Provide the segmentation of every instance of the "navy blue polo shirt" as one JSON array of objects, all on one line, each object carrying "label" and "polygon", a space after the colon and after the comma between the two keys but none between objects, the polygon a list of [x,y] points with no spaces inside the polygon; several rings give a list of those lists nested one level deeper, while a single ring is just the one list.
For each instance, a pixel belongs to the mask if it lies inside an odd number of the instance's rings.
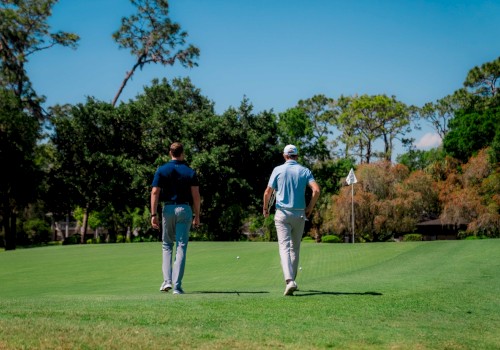
[{"label": "navy blue polo shirt", "polygon": [[186,161],[171,160],[158,168],[154,176],[152,187],[161,187],[160,201],[170,201],[180,203],[192,203],[191,186],[199,186],[197,175],[195,171],[187,165]]}]

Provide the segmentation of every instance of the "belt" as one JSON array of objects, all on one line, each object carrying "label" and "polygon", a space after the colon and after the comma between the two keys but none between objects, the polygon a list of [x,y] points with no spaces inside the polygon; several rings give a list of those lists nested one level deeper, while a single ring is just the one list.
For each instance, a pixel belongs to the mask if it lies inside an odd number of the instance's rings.
[{"label": "belt", "polygon": [[275,208],[279,210],[292,211],[303,211],[306,209],[304,208],[289,208],[281,207],[277,207]]},{"label": "belt", "polygon": [[190,205],[190,203],[188,202],[182,202],[170,201],[166,201],[165,200],[164,205]]}]

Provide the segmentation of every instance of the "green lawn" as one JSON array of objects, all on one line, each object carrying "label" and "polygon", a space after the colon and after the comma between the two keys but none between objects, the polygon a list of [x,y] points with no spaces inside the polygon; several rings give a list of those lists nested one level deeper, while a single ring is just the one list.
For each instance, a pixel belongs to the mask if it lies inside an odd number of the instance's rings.
[{"label": "green lawn", "polygon": [[185,295],[159,293],[161,281],[161,243],[153,243],[58,246],[0,252],[0,349],[323,349],[500,349],[500,239],[492,240],[354,244],[324,244],[306,243],[302,245],[301,270],[297,280],[299,287],[295,297],[283,297],[284,287],[276,243],[226,242],[190,242],[184,282]]}]

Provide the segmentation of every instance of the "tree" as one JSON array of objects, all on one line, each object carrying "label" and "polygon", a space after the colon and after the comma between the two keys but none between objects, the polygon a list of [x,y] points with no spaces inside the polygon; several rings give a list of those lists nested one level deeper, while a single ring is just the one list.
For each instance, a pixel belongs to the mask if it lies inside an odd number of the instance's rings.
[{"label": "tree", "polygon": [[363,95],[358,97],[354,97],[350,99],[344,99],[340,102],[343,110],[338,119],[337,123],[337,127],[343,131],[343,138],[345,143],[350,146],[357,145],[357,155],[361,158],[361,162],[370,163],[372,157],[376,155],[373,145],[377,139],[382,138],[384,145],[384,150],[381,154],[381,158],[388,160],[392,159],[393,141],[400,135],[405,135],[406,132],[410,131],[409,126],[411,118],[410,109],[404,104],[396,100],[394,96],[378,95],[373,96]]},{"label": "tree", "polygon": [[474,68],[470,70],[464,82],[464,88],[457,90],[454,94],[453,99],[459,102],[460,107],[455,113],[455,117],[449,121],[449,132],[443,141],[444,150],[454,157],[465,163],[473,155],[482,149],[491,146],[490,151],[492,160],[498,159],[499,140],[500,128],[500,94],[498,94],[500,81],[500,57],[495,60]]},{"label": "tree", "polygon": [[70,199],[65,202],[72,206],[77,205],[84,208],[82,243],[85,242],[88,214],[93,211],[99,211],[111,205],[116,212],[126,210],[127,205],[131,207],[142,207],[143,203],[145,165],[141,162],[144,154],[142,146],[142,122],[137,114],[131,113],[125,108],[115,108],[108,103],[97,101],[89,97],[85,104],[79,104],[54,116],[53,120],[55,131],[51,138],[57,150],[57,166],[54,170],[53,176],[60,179],[59,186],[65,186],[59,190],[64,191]]},{"label": "tree", "polygon": [[283,150],[278,147],[276,117],[271,112],[265,111],[258,114],[252,113],[253,106],[244,98],[238,109],[230,108],[220,116],[215,116],[201,120],[196,124],[192,124],[191,138],[197,152],[193,156],[192,166],[199,171],[203,201],[203,217],[209,231],[216,234],[211,238],[218,240],[234,240],[240,238],[241,228],[245,219],[256,212],[260,213],[262,196],[273,167],[283,160],[281,154]]},{"label": "tree", "polygon": [[395,96],[392,96],[389,100],[385,95],[382,100],[385,100],[386,105],[381,113],[380,117],[383,118],[382,131],[382,137],[384,144],[384,151],[382,155],[382,158],[387,161],[392,161],[392,152],[394,148],[394,140],[399,138],[400,136],[404,136],[411,131],[410,122],[415,116],[415,107],[409,107],[403,103],[396,100]]},{"label": "tree", "polygon": [[498,163],[490,163],[488,159],[488,149],[483,149],[475,156],[471,157],[467,163],[462,165],[462,174],[452,173],[443,181],[439,185],[439,195],[443,208],[440,218],[453,224],[457,225],[465,221],[468,225],[466,235],[484,236],[491,237],[500,237],[500,198],[498,194],[500,190],[500,176]]},{"label": "tree", "polygon": [[340,152],[344,158],[349,158],[351,155],[351,149],[355,147],[358,143],[356,132],[354,124],[348,122],[353,116],[353,110],[349,107],[355,97],[343,96],[342,94],[338,99],[334,101],[332,106],[334,110],[336,115],[334,119],[334,125],[338,130],[340,134],[336,139],[342,144],[344,144],[344,150]]},{"label": "tree", "polygon": [[33,116],[42,119],[43,115],[41,104],[43,98],[38,96],[32,87],[31,83],[25,68],[30,56],[42,50],[48,49],[56,45],[60,45],[75,48],[79,39],[78,35],[62,31],[50,32],[50,27],[47,22],[53,6],[58,0],[4,0],[0,5],[0,67],[1,85],[13,91],[16,96],[22,103],[23,107],[29,109]]},{"label": "tree", "polygon": [[126,84],[135,72],[137,68],[142,69],[147,63],[158,63],[164,66],[173,65],[176,61],[185,67],[190,67],[197,66],[196,60],[199,56],[200,50],[192,45],[186,45],[187,32],[181,30],[180,25],[174,22],[168,17],[169,13],[169,6],[167,0],[131,0],[132,4],[137,7],[137,13],[130,16],[122,18],[122,24],[119,30],[113,34],[113,38],[118,44],[120,48],[129,49],[131,53],[136,59],[135,63],[130,71],[126,75],[118,91],[113,100],[112,105],[115,106]]},{"label": "tree", "polygon": [[308,144],[303,151],[315,159],[324,161],[331,158],[328,143],[329,135],[332,135],[331,127],[335,124],[336,110],[333,108],[334,100],[323,95],[316,95],[311,98],[304,100],[299,100],[297,107],[301,109],[304,112],[311,122],[313,138],[308,141]]},{"label": "tree", "polygon": [[238,108],[230,108],[220,116],[215,114],[213,103],[201,94],[200,90],[193,86],[189,79],[175,79],[170,82],[163,78],[161,82],[157,80],[131,103],[119,105],[129,109],[142,120],[143,146],[143,161],[150,165],[150,173],[145,175],[143,185],[148,188],[156,167],[168,160],[168,146],[175,141],[182,141],[185,147],[186,159],[197,172],[199,177],[202,200],[202,218],[204,225],[196,234],[212,239],[221,240],[231,240],[240,239],[241,228],[246,217],[256,212],[261,206],[262,195],[273,167],[282,160],[281,151],[278,146],[276,117],[273,113],[266,111],[255,115],[251,104],[245,97]]},{"label": "tree", "polygon": [[464,86],[469,89],[473,94],[485,97],[493,97],[498,95],[500,83],[500,56],[494,60],[475,67],[470,70],[464,82]]},{"label": "tree", "polygon": [[453,157],[465,162],[473,155],[482,149],[492,145],[496,135],[500,133],[500,106],[493,108],[486,108],[483,110],[469,111],[462,109],[456,112],[455,116],[449,123],[450,130],[443,141],[443,147],[446,152]]},{"label": "tree", "polygon": [[[358,240],[365,241],[385,241],[399,234],[413,232],[416,223],[426,218],[439,216],[439,209],[438,194],[436,190],[435,179],[421,171],[410,174],[409,169],[400,164],[394,165],[386,161],[381,161],[376,163],[362,164],[358,167],[356,174],[358,181],[354,186],[355,231]],[[326,223],[332,231],[342,235],[347,235],[352,232],[351,215],[351,188],[347,186],[340,190],[339,194],[332,197],[332,205],[327,215],[328,219]]]},{"label": "tree", "polygon": [[21,108],[19,99],[14,95],[13,91],[0,88],[0,163],[4,167],[0,174],[1,215],[4,232],[4,243],[7,250],[16,249],[16,223],[18,214],[21,208],[36,198],[37,183],[36,179],[40,179],[41,175],[35,164],[35,150],[39,128],[39,123]]},{"label": "tree", "polygon": [[279,114],[278,125],[278,129],[281,143],[283,147],[287,144],[293,144],[297,146],[300,151],[300,156],[308,158],[314,156],[307,151],[311,148],[310,142],[314,137],[313,125],[312,121],[301,107],[295,107],[286,110],[286,111]]},{"label": "tree", "polygon": [[404,179],[401,183],[396,185],[397,189],[396,197],[408,198],[412,200],[409,207],[408,216],[418,222],[435,219],[439,216],[441,209],[436,182],[430,174],[422,170],[411,171],[408,177]]},{"label": "tree", "polygon": [[497,130],[491,144],[490,152],[489,153],[491,162],[494,163],[500,163],[500,130]]},{"label": "tree", "polygon": [[441,139],[444,139],[448,132],[448,128],[449,122],[454,116],[455,111],[461,107],[454,97],[454,95],[450,95],[433,103],[426,103],[420,111],[421,116],[429,122],[433,126],[435,131],[437,132]]},{"label": "tree", "polygon": [[402,154],[397,157],[397,162],[402,164],[409,168],[411,172],[418,170],[424,170],[428,167],[434,163],[439,160],[444,160],[445,154],[441,146],[439,148],[427,150],[428,151],[423,150],[411,149],[406,153]]},{"label": "tree", "polygon": [[[199,125],[204,125],[205,121],[210,119],[215,115],[213,102],[201,94],[200,90],[193,85],[189,78],[180,79],[176,78],[170,81],[166,79],[158,80],[153,80],[151,86],[144,87],[144,92],[137,96],[137,100],[129,103],[127,109],[133,114],[138,115],[143,127],[142,134],[143,146],[145,151],[144,162],[153,164],[157,166],[168,160],[168,148],[174,141],[182,141],[187,151],[189,145],[185,142],[190,142],[197,147],[204,147],[206,140],[204,136],[208,129],[198,129]],[[191,141],[192,139],[200,141]]]},{"label": "tree", "polygon": [[35,159],[35,146],[37,141],[41,136],[41,126],[46,116],[41,106],[44,98],[36,93],[32,86],[25,68],[30,56],[42,50],[48,49],[56,45],[68,46],[74,49],[79,38],[74,34],[60,31],[51,33],[47,21],[51,14],[51,9],[57,0],[5,0],[0,3],[0,76],[2,127],[2,153],[2,157],[8,158],[4,164],[9,164],[9,172],[1,175],[6,177],[2,184],[2,213],[7,249],[15,249],[16,221],[17,213],[22,206],[27,204],[28,198],[34,199],[35,187],[42,177],[36,168]]}]

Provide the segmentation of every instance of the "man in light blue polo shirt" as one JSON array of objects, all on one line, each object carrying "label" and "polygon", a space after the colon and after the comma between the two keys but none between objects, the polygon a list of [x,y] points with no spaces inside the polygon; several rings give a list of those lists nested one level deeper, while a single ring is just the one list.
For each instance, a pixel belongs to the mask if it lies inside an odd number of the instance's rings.
[{"label": "man in light blue polo shirt", "polygon": [[[311,171],[297,162],[298,154],[297,148],[293,145],[287,145],[284,149],[283,155],[286,163],[274,168],[264,194],[264,200],[263,213],[266,218],[269,214],[268,202],[274,190],[276,193],[276,211],[274,219],[278,237],[279,249],[281,263],[286,285],[284,295],[292,295],[297,288],[296,279],[299,261],[300,245],[304,229],[305,222],[310,215],[320,195],[320,190],[319,186],[316,182]],[[312,189],[312,196],[310,201],[306,206],[305,193],[307,185]]]}]

